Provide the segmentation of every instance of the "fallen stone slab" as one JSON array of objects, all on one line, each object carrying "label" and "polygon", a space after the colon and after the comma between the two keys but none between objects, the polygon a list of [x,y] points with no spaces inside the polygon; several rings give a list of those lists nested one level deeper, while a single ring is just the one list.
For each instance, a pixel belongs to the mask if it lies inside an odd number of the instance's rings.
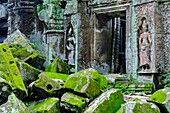
[{"label": "fallen stone slab", "polygon": [[12,93],[10,96],[9,94],[8,101],[0,106],[0,113],[30,113],[28,109],[22,101],[20,100]]},{"label": "fallen stone slab", "polygon": [[161,89],[157,91],[149,97],[148,101],[154,102],[156,104],[160,107],[161,112],[168,113],[170,113],[170,87],[165,87],[167,88]]},{"label": "fallen stone slab", "polygon": [[33,106],[30,108],[31,112],[32,113],[60,113],[59,104],[59,99],[58,98],[50,97],[42,101],[37,103]]},{"label": "fallen stone slab", "polygon": [[137,98],[130,100],[126,103],[124,104],[122,104],[121,108],[115,113],[161,113],[159,109],[154,103],[144,102]]},{"label": "fallen stone slab", "polygon": [[64,94],[61,98],[60,107],[66,111],[64,112],[74,112],[78,113],[86,106],[87,102],[86,103],[86,98],[84,98],[80,96],[76,95],[72,93],[67,92],[67,93]]},{"label": "fallen stone slab", "polygon": [[83,113],[116,113],[124,102],[122,93],[119,90],[115,89],[110,89],[103,93],[89,104],[88,106],[89,106],[85,112]]}]

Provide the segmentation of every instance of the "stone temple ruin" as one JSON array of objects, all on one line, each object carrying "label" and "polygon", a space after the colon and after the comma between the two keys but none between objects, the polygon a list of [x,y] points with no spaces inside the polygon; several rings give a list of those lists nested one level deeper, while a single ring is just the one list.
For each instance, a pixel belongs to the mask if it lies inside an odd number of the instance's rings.
[{"label": "stone temple ruin", "polygon": [[73,73],[90,67],[95,69],[104,74],[125,74],[132,77],[134,80],[151,81],[153,82],[157,75],[164,72],[168,69],[170,69],[170,54],[169,50],[170,40],[169,42],[170,34],[170,4],[169,0],[23,0],[0,0],[0,43],[9,35],[18,29],[28,37],[46,57],[46,61],[44,65],[48,64],[56,58],[60,58],[69,64]]}]

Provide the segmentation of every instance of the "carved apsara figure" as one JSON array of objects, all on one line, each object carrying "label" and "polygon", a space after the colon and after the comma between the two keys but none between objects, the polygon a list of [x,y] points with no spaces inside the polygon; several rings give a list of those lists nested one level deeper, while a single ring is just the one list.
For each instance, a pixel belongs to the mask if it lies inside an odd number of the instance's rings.
[{"label": "carved apsara figure", "polygon": [[148,31],[148,25],[145,18],[143,19],[142,20],[141,29],[141,33],[139,39],[139,51],[140,67],[143,71],[144,70],[150,69],[150,62],[151,62],[150,58],[150,54],[151,42],[152,44],[150,33]]}]

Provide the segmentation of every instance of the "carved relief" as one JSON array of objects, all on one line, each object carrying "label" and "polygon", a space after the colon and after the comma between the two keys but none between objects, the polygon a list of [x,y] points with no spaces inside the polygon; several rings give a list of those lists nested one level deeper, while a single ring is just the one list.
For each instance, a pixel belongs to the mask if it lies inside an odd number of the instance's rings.
[{"label": "carved relief", "polygon": [[151,60],[151,50],[150,52],[151,46],[152,41],[151,43],[151,37],[149,32],[148,31],[148,25],[146,21],[146,18],[142,18],[141,21],[141,26],[140,24],[138,32],[140,36],[139,39],[139,61],[140,61],[139,65],[142,71],[145,70],[147,70],[151,68],[150,64]]},{"label": "carved relief", "polygon": [[76,45],[73,31],[73,28],[70,22],[69,25],[66,32],[67,32],[66,47],[66,57],[68,61],[68,63],[73,71],[74,71],[75,63],[75,43]]}]

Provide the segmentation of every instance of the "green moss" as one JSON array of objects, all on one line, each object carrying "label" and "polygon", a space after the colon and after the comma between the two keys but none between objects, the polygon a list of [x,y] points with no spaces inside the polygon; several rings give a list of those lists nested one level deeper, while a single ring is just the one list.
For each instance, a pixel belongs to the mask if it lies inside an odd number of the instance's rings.
[{"label": "green moss", "polygon": [[160,113],[159,109],[154,107],[151,107],[154,105],[149,103],[142,104],[138,103],[134,106],[133,111],[133,113]]},{"label": "green moss", "polygon": [[68,77],[68,75],[66,74],[57,73],[49,72],[45,72],[41,73],[44,74],[53,79],[60,79],[64,81],[66,81],[66,80]]},{"label": "green moss", "polygon": [[59,99],[58,98],[54,98],[50,97],[51,98],[48,98],[43,101],[36,104],[35,106],[31,107],[31,110],[37,113],[60,113],[59,106]]},{"label": "green moss", "polygon": [[166,93],[161,90],[158,90],[158,91],[154,93],[154,94],[149,97],[149,99],[150,99],[155,102],[158,103],[162,104],[166,99],[167,97]]},{"label": "green moss", "polygon": [[24,96],[26,94],[27,96],[27,91],[23,82],[19,71],[13,56],[7,44],[0,44],[0,62],[1,60],[0,65],[1,63],[0,71],[1,71],[8,75],[10,77],[6,78],[6,81],[8,81],[12,87],[14,91],[15,90],[20,91],[20,95],[22,95],[22,92]]},{"label": "green moss", "polygon": [[64,63],[61,59],[57,58],[55,59],[54,59],[52,63],[48,65],[47,66],[45,71],[48,72],[61,73],[65,74],[69,74],[70,73],[70,69],[69,65],[65,62]]},{"label": "green moss", "polygon": [[71,108],[72,107],[74,106],[79,107],[76,109],[83,109],[84,106],[85,108],[86,103],[86,99],[80,96],[72,94],[73,93],[67,93],[69,92],[66,93],[62,96],[61,101],[62,102],[69,104]]}]

